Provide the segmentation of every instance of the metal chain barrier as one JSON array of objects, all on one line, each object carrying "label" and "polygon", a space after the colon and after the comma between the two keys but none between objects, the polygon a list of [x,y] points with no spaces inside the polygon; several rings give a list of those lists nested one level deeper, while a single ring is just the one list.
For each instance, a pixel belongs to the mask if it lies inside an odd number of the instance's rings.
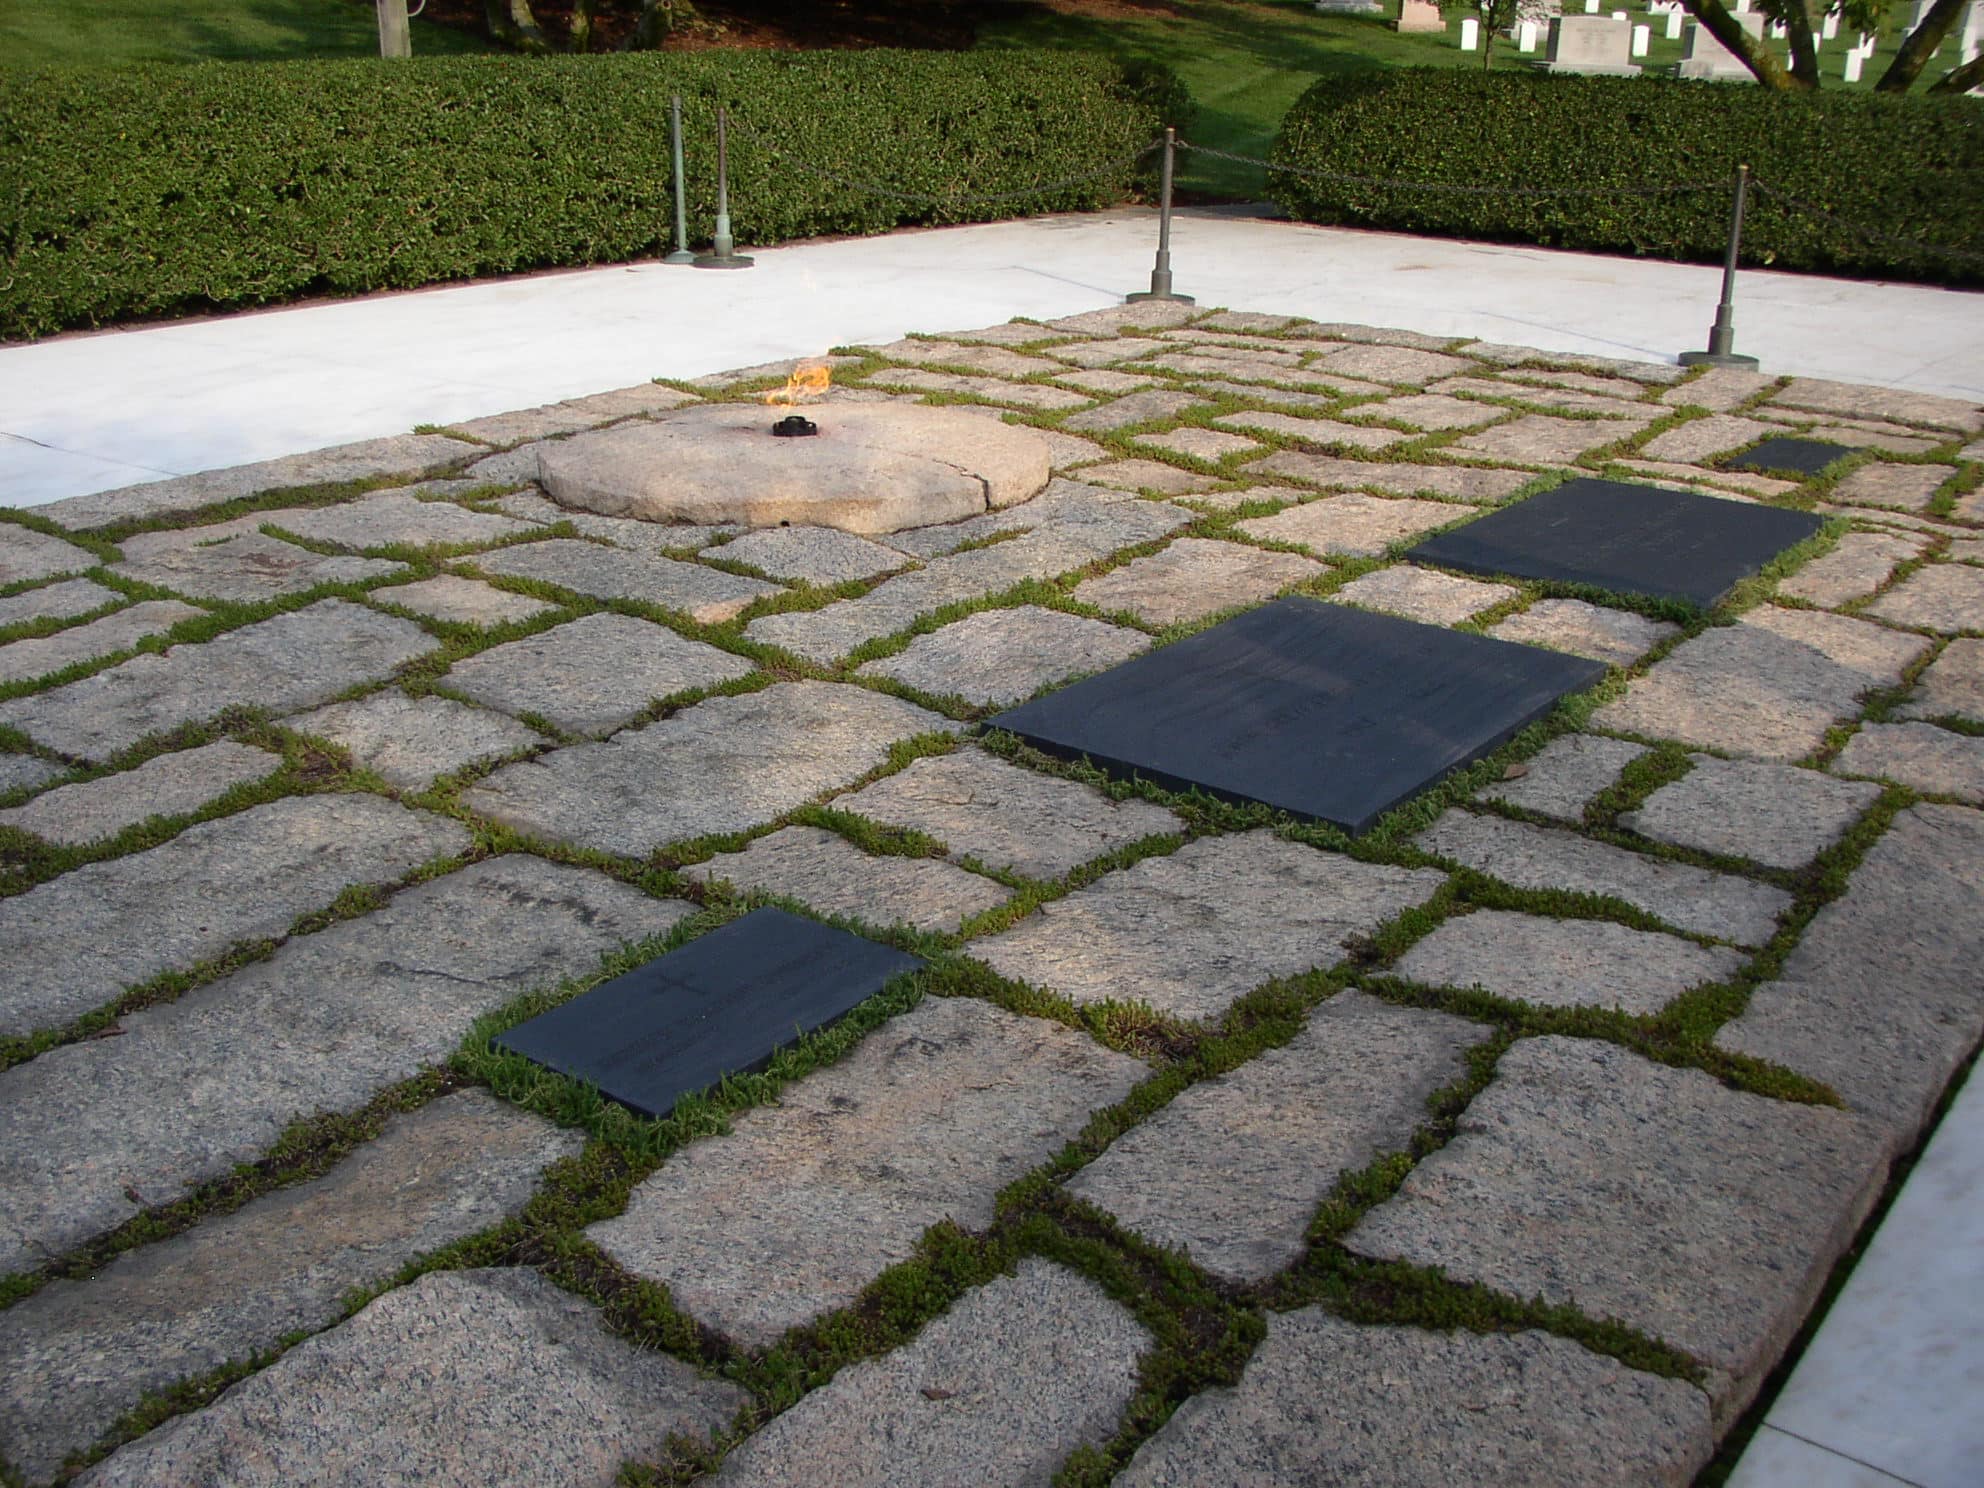
[{"label": "metal chain barrier", "polygon": [[1878,232],[1847,221],[1826,209],[1793,196],[1760,180],[1753,180],[1752,185],[1760,194],[1792,210],[1806,214],[1872,244],[1902,247],[1964,263],[1984,265],[1984,254]]},{"label": "metal chain barrier", "polygon": [[1685,183],[1663,186],[1639,187],[1632,186],[1539,188],[1467,185],[1351,175],[1280,164],[1201,145],[1180,138],[1176,147],[1217,159],[1256,167],[1283,174],[1338,183],[1385,187],[1472,196],[1516,196],[1538,198],[1614,196],[1664,196],[1694,192],[1727,190],[1727,181]]},{"label": "metal chain barrier", "polygon": [[784,165],[825,180],[886,199],[927,206],[984,206],[999,205],[1054,193],[1116,175],[1136,165],[1162,146],[1162,139],[1155,139],[1135,153],[1084,173],[1007,192],[983,194],[956,193],[944,195],[901,191],[857,178],[850,177],[789,154],[776,143],[756,133],[733,117],[728,121],[731,129],[746,137]]}]

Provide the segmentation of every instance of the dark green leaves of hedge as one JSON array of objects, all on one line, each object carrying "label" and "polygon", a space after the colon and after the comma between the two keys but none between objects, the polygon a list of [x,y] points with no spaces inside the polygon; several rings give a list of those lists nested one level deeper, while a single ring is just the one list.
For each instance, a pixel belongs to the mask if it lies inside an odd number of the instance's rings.
[{"label": "dark green leaves of hedge", "polygon": [[[1789,95],[1741,85],[1634,78],[1553,76],[1414,69],[1317,84],[1290,109],[1272,153],[1277,164],[1349,175],[1499,188],[1615,188],[1620,193],[1556,198],[1422,191],[1405,186],[1322,182],[1279,173],[1270,176],[1275,200],[1297,219],[1703,261],[1719,261],[1726,242],[1733,168],[1747,162],[1760,180],[1833,216],[1831,222],[1761,194],[1752,196],[1743,241],[1745,263],[1949,282],[1984,282],[1984,262],[1942,256],[1910,246],[1921,242],[1975,255],[1984,251],[1984,106],[1973,100],[1839,93]],[[1709,182],[1712,190],[1661,196],[1647,188]]]},{"label": "dark green leaves of hedge", "polygon": [[647,55],[595,58],[480,57],[6,72],[0,83],[0,336],[16,338],[115,320],[237,307],[656,254],[672,229],[667,118],[670,93],[684,95],[691,236],[707,242],[714,216],[714,107],[724,102],[740,126],[732,141],[730,202],[737,239],[747,243],[1095,207],[1123,198],[1133,171],[1001,206],[928,207],[863,192],[775,159],[761,141],[836,174],[915,194],[999,194],[1092,171],[1141,150],[1182,107],[1177,82],[1087,55],[866,53]]}]

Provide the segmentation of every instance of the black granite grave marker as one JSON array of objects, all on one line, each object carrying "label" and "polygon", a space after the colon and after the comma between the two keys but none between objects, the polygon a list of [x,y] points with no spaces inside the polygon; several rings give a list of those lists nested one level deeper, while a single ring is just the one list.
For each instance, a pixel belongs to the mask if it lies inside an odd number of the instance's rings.
[{"label": "black granite grave marker", "polygon": [[1786,472],[1802,476],[1817,475],[1845,456],[1858,452],[1858,448],[1832,442],[1790,437],[1774,437],[1765,440],[1748,451],[1722,462],[1726,470],[1764,473]]},{"label": "black granite grave marker", "polygon": [[596,1086],[603,1094],[645,1116],[665,1117],[682,1096],[713,1086],[721,1076],[761,1070],[777,1049],[835,1021],[879,990],[892,976],[922,967],[920,958],[775,908],[761,908],[494,1038],[494,1045]]},{"label": "black granite grave marker", "polygon": [[1595,684],[1607,670],[1599,662],[1303,598],[1289,598],[1255,610],[999,715],[990,721],[1046,751],[1179,790],[1196,787],[1228,801],[1257,802],[1361,834],[1384,813],[1499,746],[1570,693]]},{"label": "black granite grave marker", "polygon": [[1407,555],[1413,559],[1471,573],[1580,585],[1621,594],[1678,600],[1703,609],[1713,606],[1736,583],[1820,529],[1823,520],[1813,514],[1637,484],[1580,477],[1419,543]]}]

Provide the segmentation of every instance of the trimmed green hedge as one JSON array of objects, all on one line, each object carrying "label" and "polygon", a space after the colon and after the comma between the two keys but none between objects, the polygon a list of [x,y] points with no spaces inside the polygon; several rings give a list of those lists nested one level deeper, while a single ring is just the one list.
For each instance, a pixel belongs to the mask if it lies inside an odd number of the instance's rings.
[{"label": "trimmed green hedge", "polygon": [[774,159],[763,142],[775,138],[789,157],[905,193],[996,195],[1095,171],[1140,151],[1185,105],[1175,77],[1086,54],[863,52],[550,58],[485,57],[0,72],[0,337],[17,338],[126,318],[179,314],[650,255],[671,245],[668,96],[683,94],[691,236],[707,243],[714,219],[714,106],[726,103],[733,117],[730,205],[740,243],[1087,208],[1120,200],[1138,177],[1131,169],[1017,202],[938,207],[867,193]]},{"label": "trimmed green hedge", "polygon": [[[1748,162],[1756,178],[1837,217],[1829,223],[1755,192],[1750,196],[1742,258],[1757,265],[1951,282],[1984,282],[1984,109],[1976,100],[1839,93],[1789,95],[1741,85],[1651,79],[1412,69],[1316,84],[1290,109],[1272,151],[1278,165],[1351,175],[1480,187],[1646,187],[1707,181],[1716,189],[1680,195],[1606,195],[1534,198],[1320,181],[1277,172],[1270,176],[1274,200],[1298,220],[1717,262],[1725,249],[1733,168]],[[1959,249],[1968,259],[1945,257],[1856,232]]]}]

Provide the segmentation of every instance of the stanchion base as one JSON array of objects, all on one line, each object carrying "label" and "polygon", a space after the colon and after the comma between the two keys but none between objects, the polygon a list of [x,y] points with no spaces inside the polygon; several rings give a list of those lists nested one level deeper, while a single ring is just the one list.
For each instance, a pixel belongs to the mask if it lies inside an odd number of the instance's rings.
[{"label": "stanchion base", "polygon": [[1196,303],[1193,296],[1168,292],[1143,291],[1130,293],[1125,296],[1126,302],[1156,301],[1169,301],[1189,304]]},{"label": "stanchion base", "polygon": [[693,265],[696,261],[696,255],[685,250],[681,250],[664,255],[659,261],[665,265]]},{"label": "stanchion base", "polygon": [[1734,353],[1719,353],[1710,351],[1683,352],[1676,359],[1681,366],[1707,366],[1756,371],[1760,365],[1757,358]]},{"label": "stanchion base", "polygon": [[702,269],[744,269],[753,266],[754,259],[748,256],[733,254],[720,256],[712,254],[695,256],[692,260],[692,266]]}]

